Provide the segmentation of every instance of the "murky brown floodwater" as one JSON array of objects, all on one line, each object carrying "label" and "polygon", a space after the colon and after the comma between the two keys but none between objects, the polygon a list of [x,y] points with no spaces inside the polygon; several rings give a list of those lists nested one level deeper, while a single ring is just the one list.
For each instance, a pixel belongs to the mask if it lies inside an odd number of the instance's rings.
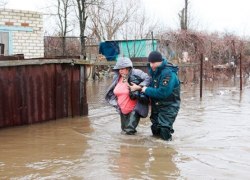
[{"label": "murky brown floodwater", "polygon": [[0,179],[100,179],[198,179],[249,179],[250,157],[250,86],[245,85],[242,93],[240,95],[238,86],[230,85],[207,84],[201,102],[199,98],[199,86],[182,86],[182,106],[175,124],[175,133],[171,142],[165,142],[151,136],[149,118],[142,119],[137,130],[138,134],[134,136],[128,136],[120,134],[120,123],[119,116],[113,109],[103,102],[103,92],[109,84],[111,80],[102,80],[104,81],[88,82],[89,117],[84,117],[64,119],[38,124],[4,129],[0,129]]}]

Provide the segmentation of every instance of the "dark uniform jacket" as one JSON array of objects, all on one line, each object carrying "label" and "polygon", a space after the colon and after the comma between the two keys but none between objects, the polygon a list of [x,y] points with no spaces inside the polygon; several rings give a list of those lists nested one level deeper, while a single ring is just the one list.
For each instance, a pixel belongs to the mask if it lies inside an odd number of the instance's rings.
[{"label": "dark uniform jacket", "polygon": [[164,111],[167,113],[171,113],[168,109],[174,110],[173,115],[176,116],[176,110],[178,113],[178,111],[180,107],[180,82],[177,74],[178,70],[178,67],[171,64],[166,61],[168,60],[163,60],[162,64],[154,71],[151,68],[149,64],[148,66],[150,75],[152,77],[150,85],[148,88],[146,88],[145,94],[150,97],[152,109],[158,111]]}]

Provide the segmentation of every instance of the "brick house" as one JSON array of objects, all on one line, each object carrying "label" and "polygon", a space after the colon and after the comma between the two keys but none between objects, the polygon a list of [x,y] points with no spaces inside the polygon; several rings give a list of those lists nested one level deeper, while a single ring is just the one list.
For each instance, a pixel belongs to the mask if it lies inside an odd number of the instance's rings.
[{"label": "brick house", "polygon": [[44,57],[44,53],[43,20],[43,16],[41,13],[30,11],[17,10],[9,9],[0,9],[0,43],[2,50],[1,50],[6,56],[10,55],[19,54],[24,54],[24,58],[35,58]]}]

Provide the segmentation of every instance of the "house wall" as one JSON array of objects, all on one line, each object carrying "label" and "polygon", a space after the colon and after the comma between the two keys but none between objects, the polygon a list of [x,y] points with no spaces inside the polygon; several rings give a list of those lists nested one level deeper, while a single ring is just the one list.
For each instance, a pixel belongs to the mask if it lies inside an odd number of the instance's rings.
[{"label": "house wall", "polygon": [[[43,28],[43,18],[41,13],[30,11],[17,10],[9,9],[0,9],[0,43],[5,44],[5,55],[24,54],[24,58],[33,58],[44,57],[44,51]],[[6,31],[8,33],[7,38],[1,38],[1,33],[6,35]]]}]

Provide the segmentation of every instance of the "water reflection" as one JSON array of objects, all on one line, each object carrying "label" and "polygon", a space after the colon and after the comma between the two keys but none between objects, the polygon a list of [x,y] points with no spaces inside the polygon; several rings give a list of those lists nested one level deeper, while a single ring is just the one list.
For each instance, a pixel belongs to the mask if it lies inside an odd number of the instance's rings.
[{"label": "water reflection", "polygon": [[56,178],[65,177],[60,173],[65,171],[65,167],[71,166],[75,160],[79,159],[84,152],[88,147],[87,138],[78,133],[78,131],[91,132],[90,122],[87,117],[84,122],[78,118],[73,119],[65,119],[27,126],[15,127],[16,128],[1,129],[0,134],[0,173],[0,177],[8,179],[10,178],[17,179],[31,179],[41,177],[47,177]]},{"label": "water reflection", "polygon": [[179,174],[177,170],[176,166],[174,162],[174,157],[176,153],[173,148],[167,147],[155,147],[157,148],[131,146],[127,145],[120,145],[120,152],[117,156],[115,163],[117,165],[113,168],[115,172],[117,172],[119,177],[122,179],[159,179],[166,178],[164,179],[178,177]]},{"label": "water reflection", "polygon": [[119,117],[118,113],[104,102],[103,97],[105,90],[111,81],[107,79],[102,81],[88,81],[88,90],[89,116],[64,119],[26,126],[2,129],[0,131],[0,179],[7,179],[116,179],[241,179],[248,179],[248,171],[250,167],[250,145],[249,141],[250,135],[250,123],[249,119],[250,113],[250,87],[245,85],[241,94],[238,87],[232,84],[206,83],[202,99],[199,98],[199,85],[186,85],[182,87],[182,105],[174,127],[175,133],[171,142],[165,142],[151,136],[150,126],[151,124],[149,118],[143,118],[137,128],[138,132],[134,137],[121,134]]},{"label": "water reflection", "polygon": [[250,135],[250,124],[249,119],[250,113],[249,109],[250,105],[249,92],[250,91],[249,86],[246,85],[242,93],[239,91],[239,87],[228,84],[224,84],[224,86],[213,84],[212,88],[207,85],[205,91],[202,101],[198,101],[197,97],[193,95],[185,95],[183,99],[183,104],[186,108],[182,108],[176,126],[178,127],[176,133],[175,146],[181,157],[188,157],[188,160],[178,163],[178,168],[182,169],[181,175],[185,177],[195,177],[195,179],[203,178],[210,179],[248,179],[247,168],[250,168],[250,156],[247,150],[249,150],[250,146],[248,139]]}]

